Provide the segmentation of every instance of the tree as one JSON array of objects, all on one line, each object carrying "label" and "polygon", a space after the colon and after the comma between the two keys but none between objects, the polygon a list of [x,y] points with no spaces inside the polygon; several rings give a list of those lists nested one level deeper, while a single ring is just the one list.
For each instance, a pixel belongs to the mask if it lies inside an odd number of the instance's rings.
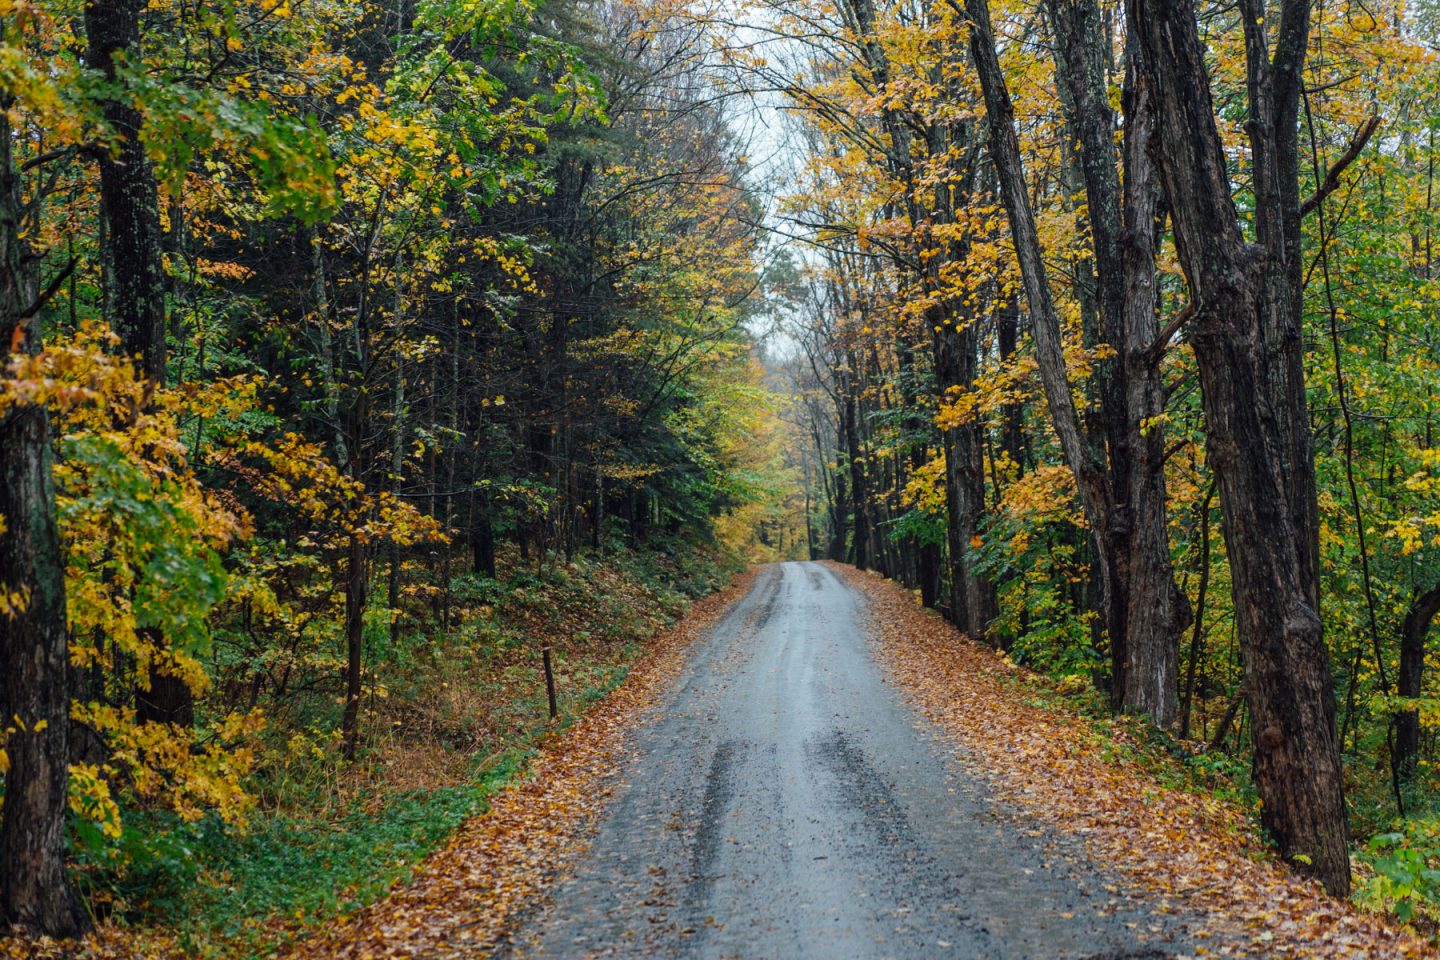
[{"label": "tree", "polygon": [[[1396,692],[1399,697],[1415,699],[1422,696],[1423,690],[1426,638],[1433,620],[1440,612],[1440,584],[1418,593],[1406,613],[1402,627]],[[1407,784],[1414,781],[1419,750],[1420,729],[1419,710],[1412,708],[1401,711],[1397,716],[1394,750],[1394,762],[1398,778]]]},{"label": "tree", "polygon": [[[1284,189],[1270,200],[1266,215],[1281,227],[1261,234],[1262,247],[1248,245],[1241,231],[1211,97],[1205,58],[1192,3],[1128,0],[1126,9],[1139,75],[1155,96],[1158,146],[1156,157],[1193,306],[1189,337],[1200,369],[1208,453],[1218,482],[1238,635],[1246,672],[1246,698],[1254,734],[1254,778],[1262,800],[1262,821],[1285,857],[1319,878],[1333,895],[1344,896],[1350,888],[1348,835],[1332,681],[1318,613],[1307,527],[1297,521],[1292,497],[1313,497],[1313,491],[1288,485],[1281,467],[1291,436],[1274,403],[1274,378],[1266,334],[1275,290],[1285,288],[1286,251],[1275,249],[1301,216],[1295,190]],[[1281,5],[1282,86],[1299,65],[1285,58],[1303,57],[1309,0],[1289,0]],[[1263,93],[1290,96],[1272,78],[1258,81]],[[1271,151],[1281,146],[1263,127],[1254,134]]]},{"label": "tree", "polygon": [[[144,5],[136,0],[92,0],[85,8],[89,66],[100,74],[108,88],[101,100],[102,114],[114,143],[99,154],[101,208],[106,221],[107,249],[103,251],[113,287],[110,299],[113,326],[120,338],[120,349],[135,360],[137,370],[157,388],[166,384],[168,354],[163,257],[158,191],[153,165],[142,140],[143,118],[129,80],[141,62],[141,16]],[[164,663],[155,663],[136,694],[139,721],[190,725],[193,721],[193,694],[180,676]],[[160,647],[165,642],[157,629],[149,628],[150,641]]]},{"label": "tree", "polygon": [[1150,157],[1151,108],[1143,89],[1127,83],[1124,195],[1115,163],[1111,114],[1102,67],[1107,58],[1098,5],[1080,0],[1058,0],[1050,5],[1058,44],[1057,63],[1079,138],[1097,272],[1098,304],[1103,338],[1115,355],[1101,365],[1100,401],[1104,450],[1087,437],[1071,395],[1061,331],[1038,238],[1006,81],[998,58],[986,0],[968,0],[971,51],[985,97],[992,159],[996,168],[1025,287],[1051,419],[1076,482],[1095,540],[1112,666],[1113,698],[1121,709],[1149,715],[1159,726],[1169,727],[1177,717],[1178,639],[1191,618],[1187,601],[1176,587],[1171,569],[1164,478],[1164,433],[1156,421],[1164,411],[1158,365],[1164,344],[1157,344],[1155,264],[1155,187]]},{"label": "tree", "polygon": [[[83,927],[83,914],[66,878],[66,821],[70,717],[69,661],[64,566],[56,524],[49,421],[44,394],[36,389],[31,358],[39,351],[39,338],[32,325],[42,302],[33,282],[35,256],[25,248],[20,175],[13,157],[14,134],[8,117],[16,101],[8,91],[0,93],[0,328],[5,339],[5,367],[0,376],[0,534],[0,715],[5,735],[0,750],[6,760],[6,789],[0,823],[0,919],[55,937],[68,936]],[[9,42],[8,23],[0,17],[0,30]]]}]

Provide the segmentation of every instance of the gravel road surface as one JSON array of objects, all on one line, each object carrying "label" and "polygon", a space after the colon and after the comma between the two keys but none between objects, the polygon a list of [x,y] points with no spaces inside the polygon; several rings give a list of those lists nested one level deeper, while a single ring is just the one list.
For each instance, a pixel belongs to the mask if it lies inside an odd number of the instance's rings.
[{"label": "gravel road surface", "polygon": [[749,594],[694,648],[682,679],[636,737],[636,746],[589,850],[509,946],[511,957],[615,957],[869,960],[873,958],[1156,958],[1188,955],[1182,918],[1117,898],[1074,841],[1013,818],[989,799],[982,779],[909,708],[869,653],[863,598],[818,563],[784,563],[764,569]]}]

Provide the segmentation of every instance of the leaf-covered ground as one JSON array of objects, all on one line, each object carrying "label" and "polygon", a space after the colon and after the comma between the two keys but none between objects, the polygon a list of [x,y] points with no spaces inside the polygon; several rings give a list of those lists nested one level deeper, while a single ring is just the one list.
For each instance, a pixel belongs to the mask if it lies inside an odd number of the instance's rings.
[{"label": "leaf-covered ground", "polygon": [[1122,725],[1102,735],[1095,725],[1048,693],[1046,683],[996,652],[967,639],[891,581],[836,564],[831,568],[867,596],[875,647],[893,679],[959,749],[962,761],[989,782],[996,797],[1024,816],[1083,839],[1088,855],[1112,869],[1124,888],[1115,892],[1146,900],[1154,910],[1205,917],[1197,933],[1200,956],[1365,958],[1438,956],[1435,948],[1415,935],[1324,894],[1315,883],[1298,878],[1263,846],[1243,808],[1214,796],[1166,787],[1111,738],[1127,736]]}]

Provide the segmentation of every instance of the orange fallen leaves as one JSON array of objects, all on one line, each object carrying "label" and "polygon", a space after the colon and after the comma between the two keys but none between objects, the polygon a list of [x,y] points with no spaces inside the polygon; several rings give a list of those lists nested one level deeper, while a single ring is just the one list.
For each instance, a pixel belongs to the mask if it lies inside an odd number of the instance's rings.
[{"label": "orange fallen leaves", "polygon": [[890,673],[914,703],[964,753],[963,762],[978,769],[999,800],[1060,832],[1080,836],[1090,856],[1114,871],[1129,895],[1150,901],[1154,908],[1199,917],[1196,954],[1204,956],[1404,958],[1437,956],[1436,950],[1412,933],[1324,894],[1318,885],[1291,872],[1262,845],[1243,811],[1214,797],[1164,788],[1132,761],[1100,756],[1094,747],[1092,728],[1082,717],[1059,708],[1030,704],[1013,682],[1020,669],[994,651],[968,639],[934,614],[916,607],[910,594],[895,583],[835,563],[831,569],[867,596],[876,648]]}]

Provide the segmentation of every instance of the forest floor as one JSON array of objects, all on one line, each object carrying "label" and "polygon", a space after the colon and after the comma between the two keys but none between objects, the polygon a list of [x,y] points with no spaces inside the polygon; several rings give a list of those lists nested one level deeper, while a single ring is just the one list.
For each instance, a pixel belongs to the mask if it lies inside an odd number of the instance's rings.
[{"label": "forest floor", "polygon": [[873,647],[891,679],[954,749],[962,767],[983,778],[996,801],[1052,836],[1081,843],[1085,855],[1113,873],[1112,889],[1129,900],[1149,903],[1152,914],[1185,917],[1193,956],[1367,958],[1437,956],[1436,946],[1409,930],[1329,896],[1284,866],[1260,839],[1245,805],[1214,790],[1197,788],[1188,772],[1149,741],[1145,726],[1122,718],[1100,721],[1081,715],[1055,684],[1010,662],[1004,655],[965,638],[937,616],[919,607],[907,591],[877,576],[837,565],[832,569],[866,597]]},{"label": "forest floor", "polygon": [[[718,599],[703,599],[732,582],[744,563],[723,552],[676,546],[526,563],[511,549],[502,558],[500,581],[464,575],[455,579],[448,632],[427,619],[429,600],[412,605],[403,647],[377,651],[371,666],[384,694],[366,699],[361,754],[353,764],[339,759],[336,701],[323,686],[310,702],[290,702],[287,710],[268,710],[254,786],[258,806],[241,832],[210,818],[183,824],[163,811],[127,808],[124,823],[138,853],[120,870],[103,871],[82,859],[72,877],[100,918],[95,931],[79,941],[37,941],[0,934],[0,958],[146,958],[150,960],[243,960],[268,956],[364,913],[364,908],[409,885],[456,835],[474,836],[475,817],[494,808],[509,786],[532,791],[535,776],[550,784],[570,745],[621,743],[612,728],[631,722],[606,713],[633,699],[659,665],[670,661]],[[548,721],[540,649],[552,646],[560,717]]]}]

